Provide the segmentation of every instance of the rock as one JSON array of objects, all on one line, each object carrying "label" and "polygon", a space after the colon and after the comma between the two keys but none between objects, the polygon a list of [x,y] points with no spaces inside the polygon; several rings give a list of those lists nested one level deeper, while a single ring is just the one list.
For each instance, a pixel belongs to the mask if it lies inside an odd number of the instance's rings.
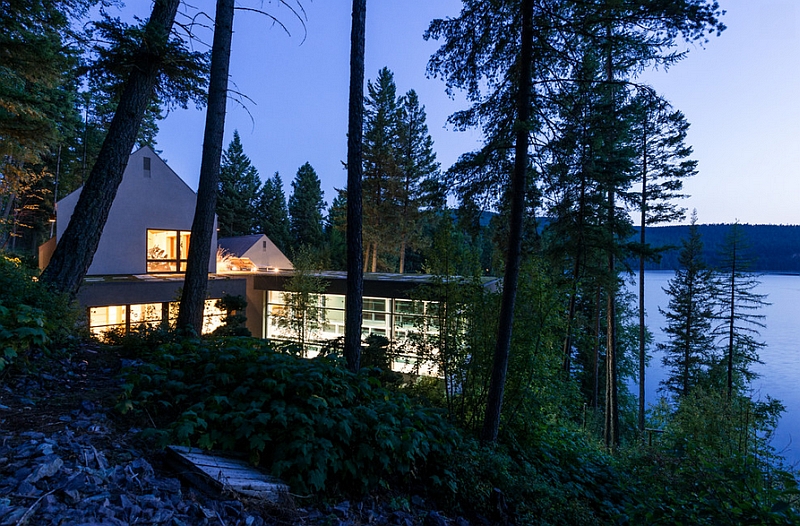
[{"label": "rock", "polygon": [[53,477],[61,468],[64,464],[63,460],[55,454],[45,456],[43,461],[37,467],[26,479],[29,483],[34,484],[43,478]]},{"label": "rock", "polygon": [[425,517],[424,522],[424,526],[447,526],[448,522],[436,511],[430,511]]}]

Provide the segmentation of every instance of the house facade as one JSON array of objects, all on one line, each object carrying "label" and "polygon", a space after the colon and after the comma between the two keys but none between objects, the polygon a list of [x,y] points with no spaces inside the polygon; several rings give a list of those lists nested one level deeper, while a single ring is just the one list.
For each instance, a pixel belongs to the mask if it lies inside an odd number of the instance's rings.
[{"label": "house facade", "polygon": [[[197,194],[148,147],[143,147],[131,155],[92,263],[77,298],[86,311],[90,331],[99,336],[109,330],[129,331],[140,324],[154,326],[176,319],[190,239]],[[290,312],[291,292],[287,292],[295,275],[291,262],[264,234],[218,239],[214,234],[209,264],[209,279],[203,333],[210,332],[220,324],[225,314],[215,307],[216,301],[228,295],[245,297],[247,325],[252,336],[280,340],[293,340],[292,326],[297,315]],[[382,336],[393,342],[403,342],[413,334],[436,336],[437,302],[413,300],[415,288],[432,281],[432,276],[371,273],[364,276],[363,334]],[[325,287],[314,295],[320,310],[319,322],[307,332],[311,341],[318,344],[344,335],[346,273],[342,272],[315,273]],[[65,230],[80,195],[80,189],[57,202],[57,235],[40,248],[40,268],[46,266],[55,244]],[[409,370],[414,358],[406,356],[395,359],[395,370]]]}]

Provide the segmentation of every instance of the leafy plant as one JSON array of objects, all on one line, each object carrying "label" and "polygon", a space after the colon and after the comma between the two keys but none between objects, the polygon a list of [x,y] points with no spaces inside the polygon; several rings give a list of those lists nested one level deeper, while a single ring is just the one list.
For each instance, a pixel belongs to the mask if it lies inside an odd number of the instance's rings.
[{"label": "leafy plant", "polygon": [[45,323],[43,311],[23,304],[17,305],[9,308],[0,304],[0,372],[34,346],[39,347],[44,346],[50,341],[44,329]]},{"label": "leafy plant", "polygon": [[326,358],[306,360],[275,352],[263,341],[249,338],[233,337],[208,341],[184,340],[166,345],[144,356],[147,363],[127,372],[126,398],[121,405],[122,410],[147,409],[159,425],[159,429],[151,431],[165,442],[178,442],[202,447],[246,452],[254,463],[267,466],[299,492],[363,492],[400,481],[422,481],[432,487],[446,490],[455,484],[446,462],[460,442],[460,436],[439,411],[415,405],[406,397],[383,388],[371,368],[356,374],[348,372],[339,360]]}]

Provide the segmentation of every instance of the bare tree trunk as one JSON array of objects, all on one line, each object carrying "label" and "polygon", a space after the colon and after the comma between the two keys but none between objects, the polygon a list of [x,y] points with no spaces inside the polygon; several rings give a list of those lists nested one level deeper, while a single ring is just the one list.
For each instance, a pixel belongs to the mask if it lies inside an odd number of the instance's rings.
[{"label": "bare tree trunk", "polygon": [[[732,399],[733,387],[734,351],[734,345],[735,323],[736,317],[735,313],[736,299],[736,284],[737,258],[737,241],[735,237],[733,240],[730,277],[730,298],[728,342],[727,369],[727,400]],[[734,224],[734,229],[738,226]]]},{"label": "bare tree trunk", "polygon": [[[606,364],[605,443],[609,449],[616,449],[619,445],[619,407],[618,400],[617,369],[616,300],[617,285],[616,274],[615,249],[615,222],[616,198],[614,174],[608,173],[608,212],[607,223],[609,236],[608,259],[607,306],[607,341]],[[615,101],[611,38],[611,27],[609,24],[607,31],[608,46],[606,61],[606,79],[611,90],[612,119],[613,119]],[[615,140],[613,136],[610,141],[610,148],[615,147]]]},{"label": "bare tree trunk", "polygon": [[211,253],[214,223],[226,111],[227,92],[234,11],[234,0],[217,0],[209,85],[209,91],[197,201],[193,223],[184,283],[177,326],[182,329],[193,328],[198,334],[202,331],[204,307],[207,289],[208,269]]},{"label": "bare tree trunk", "polygon": [[372,250],[371,271],[373,273],[377,272],[378,249],[378,245],[376,241],[372,246]]},{"label": "bare tree trunk", "polygon": [[497,342],[493,360],[491,380],[488,393],[487,404],[481,435],[482,442],[496,442],[498,434],[510,351],[518,277],[520,271],[526,188],[526,174],[528,166],[529,128],[528,123],[530,114],[533,34],[533,0],[523,0],[520,14],[522,18],[521,50],[519,60],[519,80],[517,98],[517,108],[515,158],[510,190],[511,204],[510,230]]},{"label": "bare tree trunk", "polygon": [[601,298],[601,290],[599,286],[596,290],[595,307],[594,359],[593,366],[593,385],[592,406],[595,410],[599,408],[599,399],[600,385],[599,372],[600,356],[601,320],[600,312]]},{"label": "bare tree trunk", "polygon": [[[645,332],[645,254],[641,252],[639,260],[639,404],[638,425],[642,438],[644,438],[645,420],[645,372],[646,351]],[[643,252],[646,242],[647,196],[647,160],[647,115],[645,111],[645,119],[642,138],[643,157],[642,178],[640,243]]]},{"label": "bare tree trunk", "polygon": [[355,372],[360,369],[362,312],[363,302],[363,263],[361,259],[363,251],[362,228],[363,221],[362,200],[362,175],[363,171],[362,146],[364,99],[364,66],[365,44],[366,0],[353,0],[352,11],[348,139],[347,230],[346,234],[347,252],[347,265],[345,339],[344,353],[348,369]]},{"label": "bare tree trunk", "polygon": [[399,274],[404,274],[405,261],[406,243],[405,236],[404,234],[401,242],[400,251],[399,270]]},{"label": "bare tree trunk", "polygon": [[116,111],[95,163],[85,183],[69,223],[55,250],[48,266],[40,278],[50,289],[75,296],[90,266],[130,155],[146,108],[150,104],[161,67],[161,63],[180,0],[156,0],[149,20],[146,25],[141,53],[145,58],[131,72],[127,79]]}]

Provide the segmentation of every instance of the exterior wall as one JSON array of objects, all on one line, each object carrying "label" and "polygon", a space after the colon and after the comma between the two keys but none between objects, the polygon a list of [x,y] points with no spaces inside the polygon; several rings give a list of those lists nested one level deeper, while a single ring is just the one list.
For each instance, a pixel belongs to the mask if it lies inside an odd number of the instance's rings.
[{"label": "exterior wall", "polygon": [[[79,290],[77,298],[82,307],[90,307],[114,305],[174,302],[180,300],[180,291],[183,286],[183,277],[177,277],[173,279],[138,279],[133,277],[103,279],[98,281],[86,280]],[[212,299],[218,299],[228,295],[234,295],[246,296],[246,279],[237,278],[209,279],[207,295]]]},{"label": "exterior wall", "polygon": [[242,256],[250,259],[254,264],[260,268],[274,267],[280,269],[294,269],[291,262],[265,234],[259,240],[250,247]]},{"label": "exterior wall", "polygon": [[[112,326],[128,330],[142,322],[155,327],[161,324],[162,320],[173,319],[177,312],[177,307],[183,280],[180,276],[165,278],[140,278],[128,276],[124,277],[89,278],[79,290],[77,300],[87,311],[90,332],[99,335]],[[247,280],[243,278],[220,278],[216,277],[208,281],[208,299],[206,305],[203,331],[208,332],[220,324],[224,316],[223,312],[215,312],[214,301],[228,295],[246,296],[247,292]]]},{"label": "exterior wall", "polygon": [[48,265],[55,250],[56,246],[56,237],[51,237],[50,239],[38,247],[38,252],[39,270],[43,270]]},{"label": "exterior wall", "polygon": [[[147,229],[191,230],[197,195],[149,147],[143,147],[131,155],[92,263],[87,275],[133,275],[146,273]],[[61,239],[80,195],[80,188],[58,202],[57,237]],[[212,250],[209,262],[209,272],[216,273],[216,250]],[[216,227],[212,239],[212,248],[217,246]],[[150,170],[145,170],[144,158],[149,158]]]}]

